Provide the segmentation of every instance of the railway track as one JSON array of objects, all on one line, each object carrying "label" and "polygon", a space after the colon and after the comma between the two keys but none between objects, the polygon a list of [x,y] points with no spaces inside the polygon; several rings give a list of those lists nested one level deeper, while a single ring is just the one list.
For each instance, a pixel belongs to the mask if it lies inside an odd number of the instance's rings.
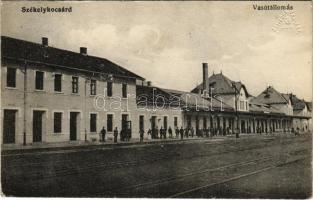
[{"label": "railway track", "polygon": [[[216,145],[219,147],[213,151],[209,151],[193,152],[187,156],[182,155],[176,152],[169,154],[163,151],[157,151],[147,157],[141,157],[137,160],[110,162],[102,161],[87,163],[81,166],[74,163],[69,166],[67,164],[60,168],[56,169],[52,168],[47,175],[46,171],[35,172],[31,170],[22,171],[23,174],[18,173],[9,175],[4,171],[5,178],[7,181],[14,180],[15,183],[21,181],[30,188],[36,188],[47,180],[55,178],[79,174],[89,173],[91,171],[95,174],[104,170],[123,168],[136,166],[140,164],[144,164],[156,162],[163,160],[175,159],[175,161],[181,159],[183,160],[198,159],[202,157],[207,157],[215,155],[220,155],[230,153],[246,151],[270,147],[278,144],[281,146],[292,144],[296,141],[287,139],[283,141],[262,141],[260,144],[256,143],[247,143],[248,146],[238,147],[238,143],[227,142],[227,143]],[[180,174],[176,174],[175,176],[166,175],[162,178],[151,181],[141,182],[136,180],[133,185],[129,186],[129,184],[124,187],[121,184],[119,188],[110,187],[105,191],[101,188],[102,186],[95,185],[95,191],[91,195],[102,196],[109,196],[120,195],[119,191],[144,190],[146,188],[157,188],[161,185],[171,183],[175,184],[180,181],[187,181],[199,176],[206,175],[220,171],[234,170],[249,166],[252,167],[259,164],[269,163],[269,167],[277,166],[281,166],[273,161],[283,158],[281,157],[295,157],[310,153],[309,149],[296,148],[295,151],[289,152],[285,155],[279,154],[279,158],[269,156],[256,159],[246,160],[242,162],[228,163],[224,163],[220,166],[209,169],[204,165],[197,169],[189,169]],[[172,197],[179,197],[201,189],[202,188],[213,187],[226,181],[230,181],[251,175],[262,172],[263,168],[248,173],[244,173],[238,176],[224,179],[224,180],[192,188],[174,193],[167,196]],[[302,138],[296,140],[300,148],[302,142],[310,142]],[[28,167],[39,166],[44,163],[40,161],[28,166]],[[66,163],[73,159],[69,159],[67,160],[62,160],[59,162]],[[268,168],[264,167],[265,172]],[[285,147],[281,149],[289,149]],[[41,172],[46,174],[40,174]]]},{"label": "railway track", "polygon": [[242,174],[237,176],[225,179],[217,182],[211,183],[197,187],[192,188],[187,190],[172,194],[169,196],[166,197],[168,198],[177,198],[182,197],[187,194],[198,191],[204,189],[206,189],[217,186],[218,185],[223,184],[237,180],[250,176],[256,175],[260,173],[264,172],[280,167],[294,163],[311,157],[309,156],[305,156],[307,157],[298,158],[291,161],[286,162],[270,166],[260,169],[247,173]]},{"label": "railway track", "polygon": [[[219,147],[226,150],[221,151],[218,150],[214,151],[203,151],[199,153],[194,153],[188,156],[184,156],[180,154],[175,152],[171,153],[160,152],[151,154],[148,156],[133,160],[113,162],[107,162],[102,160],[90,162],[87,161],[83,166],[78,166],[77,163],[69,163],[73,161],[71,159],[58,161],[62,163],[62,167],[53,168],[41,174],[35,171],[33,173],[29,173],[23,170],[20,170],[20,173],[10,173],[4,169],[4,174],[8,179],[15,178],[26,178],[32,181],[38,181],[46,179],[49,179],[61,176],[68,176],[77,174],[81,174],[90,172],[90,170],[97,171],[116,169],[135,166],[141,164],[151,163],[163,160],[170,159],[177,159],[175,160],[184,159],[195,159],[203,157],[207,157],[216,155],[253,150],[265,148],[276,144],[277,143],[264,145],[263,143],[261,144],[253,145],[246,147],[238,147],[235,145],[224,144]],[[33,163],[29,165],[21,166],[12,166],[8,167],[10,171],[16,171],[15,169],[28,167],[39,167],[45,163],[39,162],[37,163]],[[287,145],[293,142],[291,141],[285,141],[279,145]],[[305,140],[301,140],[300,142],[305,142]]]}]

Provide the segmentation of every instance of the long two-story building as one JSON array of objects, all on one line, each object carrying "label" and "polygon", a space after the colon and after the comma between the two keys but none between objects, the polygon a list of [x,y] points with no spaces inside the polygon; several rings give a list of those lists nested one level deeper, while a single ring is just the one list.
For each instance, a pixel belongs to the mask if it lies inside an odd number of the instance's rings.
[{"label": "long two-story building", "polygon": [[40,44],[30,42],[2,36],[1,47],[2,52],[1,83],[1,102],[3,125],[3,132],[2,143],[17,143],[54,142],[98,139],[98,134],[103,125],[110,136],[116,126],[120,131],[123,126],[131,126],[131,121],[137,117],[135,113],[128,110],[136,110],[136,82],[145,80],[143,78],[106,59],[87,55],[87,48],[81,47],[79,52],[72,52],[55,48],[48,46],[48,38],[42,38],[42,43]]}]

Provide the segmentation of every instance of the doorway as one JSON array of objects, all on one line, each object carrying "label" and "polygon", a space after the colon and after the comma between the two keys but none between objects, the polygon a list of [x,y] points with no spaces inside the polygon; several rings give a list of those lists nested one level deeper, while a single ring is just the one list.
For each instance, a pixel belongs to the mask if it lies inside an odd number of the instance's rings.
[{"label": "doorway", "polygon": [[3,143],[6,144],[15,143],[15,139],[16,121],[16,116],[17,110],[4,110],[3,127]]},{"label": "doorway", "polygon": [[33,111],[33,142],[42,142],[43,123],[43,115],[44,111]]},{"label": "doorway", "polygon": [[79,113],[77,112],[70,112],[70,140],[73,141],[77,140],[77,118]]}]

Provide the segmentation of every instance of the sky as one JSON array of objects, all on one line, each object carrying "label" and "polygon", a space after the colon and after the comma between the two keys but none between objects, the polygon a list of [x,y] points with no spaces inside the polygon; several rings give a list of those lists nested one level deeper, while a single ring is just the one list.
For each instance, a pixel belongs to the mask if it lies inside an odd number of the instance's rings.
[{"label": "sky", "polygon": [[[153,85],[165,88],[189,91],[202,82],[202,63],[206,62],[209,66],[209,74],[221,72],[232,80],[244,83],[251,94],[256,96],[270,85],[282,93],[292,92],[302,99],[312,100],[312,10],[310,2],[241,2],[224,2],[220,1],[208,2],[202,1],[182,2],[97,2],[14,2],[4,1],[1,8],[1,34],[3,35],[40,43],[42,37],[48,37],[50,46],[77,52],[81,46],[88,47],[88,54],[106,58],[134,72],[152,82]],[[20,9],[24,6],[72,7],[72,13],[22,13]],[[293,11],[275,11],[254,10],[253,5],[292,5]]]}]

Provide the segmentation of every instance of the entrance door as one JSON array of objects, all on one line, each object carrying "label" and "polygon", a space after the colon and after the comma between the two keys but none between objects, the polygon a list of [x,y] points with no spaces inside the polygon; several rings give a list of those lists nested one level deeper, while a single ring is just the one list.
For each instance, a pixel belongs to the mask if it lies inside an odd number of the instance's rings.
[{"label": "entrance door", "polygon": [[3,143],[6,144],[11,143],[15,143],[15,135],[16,117],[16,110],[4,110],[3,128]]},{"label": "entrance door", "polygon": [[139,119],[139,130],[144,130],[144,116],[140,116]]},{"label": "entrance door", "polygon": [[154,130],[156,127],[156,116],[152,116],[151,119],[151,130]]},{"label": "entrance door", "polygon": [[241,131],[242,133],[246,133],[245,126],[245,121],[241,121]]},{"label": "entrance door", "polygon": [[163,125],[163,127],[166,131],[167,129],[167,116],[164,116]]},{"label": "entrance door", "polygon": [[77,119],[78,113],[76,112],[70,112],[70,140],[77,140]]},{"label": "entrance door", "polygon": [[122,124],[121,125],[122,129],[126,130],[127,128],[128,114],[122,114]]},{"label": "entrance door", "polygon": [[42,140],[42,123],[43,111],[34,111],[33,114],[33,142],[41,142]]}]

